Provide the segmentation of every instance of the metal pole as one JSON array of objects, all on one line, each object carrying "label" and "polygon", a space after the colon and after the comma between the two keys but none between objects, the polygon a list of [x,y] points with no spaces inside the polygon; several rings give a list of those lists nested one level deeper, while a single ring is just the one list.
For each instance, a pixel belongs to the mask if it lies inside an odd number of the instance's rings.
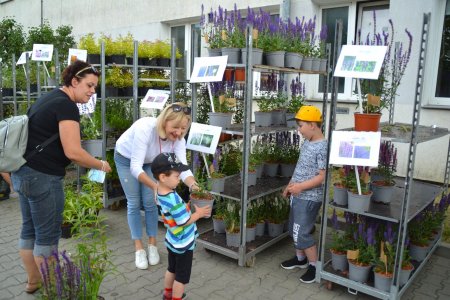
[{"label": "metal pole", "polygon": [[251,134],[250,130],[252,111],[252,75],[253,71],[252,64],[252,41],[253,41],[252,34],[253,27],[251,25],[247,25],[246,32],[247,30],[247,39],[246,48],[248,55],[246,56],[245,69],[245,93],[244,97],[245,101],[244,116],[244,131],[242,163],[241,194],[241,205],[240,228],[240,243],[238,255],[238,263],[241,267],[245,265],[246,247],[246,227],[248,196],[248,167],[251,142]]},{"label": "metal pole", "polygon": [[133,114],[133,121],[136,121],[139,117],[139,113],[138,92],[138,41],[134,41],[133,62],[133,109],[134,107]]},{"label": "metal pole", "polygon": [[171,101],[172,103],[176,102],[175,95],[175,88],[177,75],[176,72],[176,42],[175,38],[172,38],[171,43],[171,56],[170,73],[171,71],[170,83]]},{"label": "metal pole", "polygon": [[26,85],[27,91],[27,109],[30,107],[31,103],[31,97],[30,92],[31,94],[30,81],[30,58],[28,53],[26,53],[26,78],[27,80]]},{"label": "metal pole", "polygon": [[0,62],[0,120],[2,120],[4,119],[3,104],[3,91],[2,74],[2,69],[3,65],[1,61]]},{"label": "metal pole", "polygon": [[40,21],[40,26],[42,29],[43,25],[43,0],[41,0],[41,7],[40,18],[41,16]]},{"label": "metal pole", "polygon": [[59,54],[58,49],[55,48],[54,51],[54,56],[55,62],[54,60],[55,66],[55,88],[57,88],[59,87],[60,75],[60,71]]},{"label": "metal pole", "polygon": [[13,104],[14,116],[18,115],[17,114],[17,98],[16,94],[17,90],[16,77],[16,65],[15,54],[12,54],[12,66],[11,64],[12,71],[13,89]]}]

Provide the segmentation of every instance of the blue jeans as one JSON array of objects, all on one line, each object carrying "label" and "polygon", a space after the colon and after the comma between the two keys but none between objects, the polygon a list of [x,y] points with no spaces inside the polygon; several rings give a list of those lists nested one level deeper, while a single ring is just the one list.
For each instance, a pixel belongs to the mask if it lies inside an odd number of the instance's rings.
[{"label": "blue jeans", "polygon": [[[148,237],[156,237],[158,230],[158,210],[154,198],[154,191],[137,180],[130,172],[130,159],[127,158],[115,151],[114,158],[119,178],[127,200],[127,217],[132,239],[137,240],[141,239],[142,235],[142,227],[140,211],[141,205],[144,207],[145,213],[145,218],[146,232]],[[146,163],[143,167],[145,172],[150,178],[154,179],[151,170],[151,165]]]},{"label": "blue jeans", "polygon": [[33,250],[33,256],[38,256],[49,257],[53,251],[57,251],[59,239],[61,235],[62,214],[64,207],[65,198],[63,186],[63,176],[58,176],[42,173],[24,165],[17,171],[13,173],[11,177],[14,189],[18,192],[22,216],[22,228],[19,243],[19,249]]}]

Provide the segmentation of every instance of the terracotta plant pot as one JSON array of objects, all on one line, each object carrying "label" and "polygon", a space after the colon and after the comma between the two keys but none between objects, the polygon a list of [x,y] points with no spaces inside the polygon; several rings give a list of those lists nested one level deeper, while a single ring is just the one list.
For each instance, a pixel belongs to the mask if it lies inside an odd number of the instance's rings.
[{"label": "terracotta plant pot", "polygon": [[245,69],[236,69],[235,72],[235,81],[245,81]]},{"label": "terracotta plant pot", "polygon": [[358,113],[354,113],[355,127],[355,131],[364,131],[375,132],[379,130],[379,126],[381,117],[381,114],[376,114]]}]

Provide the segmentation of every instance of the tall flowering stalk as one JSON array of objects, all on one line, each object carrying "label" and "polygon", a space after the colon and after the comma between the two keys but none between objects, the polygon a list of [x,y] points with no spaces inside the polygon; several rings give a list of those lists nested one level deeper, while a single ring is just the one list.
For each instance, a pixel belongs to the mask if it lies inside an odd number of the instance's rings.
[{"label": "tall flowering stalk", "polygon": [[383,177],[383,181],[385,185],[395,185],[394,179],[397,168],[397,149],[391,141],[383,141],[380,145],[380,152],[379,157],[378,168],[377,173]]},{"label": "tall flowering stalk", "polygon": [[[365,79],[361,81],[361,85],[363,101],[363,111],[369,113],[380,113],[384,108],[388,108],[397,94],[397,90],[410,60],[412,48],[412,42],[413,38],[410,32],[405,28],[405,32],[408,38],[408,45],[407,47],[401,42],[398,47],[395,46],[394,31],[395,33],[393,21],[389,18],[390,31],[379,33],[377,29],[376,14],[373,10],[373,29],[372,36],[369,32],[366,37],[362,37],[360,31],[358,31],[356,43],[360,45],[381,46],[388,46],[378,80],[371,80]],[[379,106],[367,103],[367,94],[377,95],[381,97]]]},{"label": "tall flowering stalk", "polygon": [[299,76],[298,76],[294,79],[292,79],[292,81],[290,85],[291,96],[291,100],[289,102],[287,106],[287,112],[290,113],[295,113],[304,105],[305,101],[306,94],[305,89],[305,84],[300,81]]}]

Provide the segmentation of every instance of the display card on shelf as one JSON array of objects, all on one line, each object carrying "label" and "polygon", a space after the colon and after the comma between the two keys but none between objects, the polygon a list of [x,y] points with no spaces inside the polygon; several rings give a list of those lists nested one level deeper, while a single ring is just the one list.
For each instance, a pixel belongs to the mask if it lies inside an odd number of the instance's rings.
[{"label": "display card on shelf", "polygon": [[340,77],[345,77],[369,79],[378,79],[381,68],[386,54],[387,46],[377,46],[355,45],[344,45],[340,53],[333,76]]},{"label": "display card on shelf", "polygon": [[55,47],[51,44],[33,44],[32,57],[30,58],[34,61],[52,61],[53,47]]},{"label": "display card on shelf", "polygon": [[67,65],[68,64],[69,65],[73,62],[77,60],[80,60],[86,62],[87,58],[87,50],[81,49],[69,48]]},{"label": "display card on shelf", "polygon": [[214,154],[216,150],[221,133],[222,127],[216,126],[207,125],[193,122],[191,126],[186,146],[187,149],[201,152],[210,154]]},{"label": "display card on shelf", "polygon": [[96,104],[97,96],[97,94],[93,94],[87,103],[76,103],[79,110],[80,115],[84,115],[94,113]]},{"label": "display card on shelf", "polygon": [[30,60],[32,53],[32,51],[24,51],[26,52],[22,52],[21,55],[16,63],[16,65],[21,65],[26,63],[26,55],[28,54]]},{"label": "display card on shelf", "polygon": [[213,82],[223,81],[222,80],[227,63],[228,56],[218,56],[214,57],[195,57],[193,70],[190,79],[190,83]]},{"label": "display card on shelf", "polygon": [[159,90],[149,89],[141,102],[140,108],[161,109],[163,109],[165,104],[167,101],[169,97],[170,93],[170,91],[164,90]]},{"label": "display card on shelf", "polygon": [[378,166],[378,161],[381,137],[381,132],[370,132],[348,131],[333,131],[330,152],[330,164],[366,166],[374,167]]}]

